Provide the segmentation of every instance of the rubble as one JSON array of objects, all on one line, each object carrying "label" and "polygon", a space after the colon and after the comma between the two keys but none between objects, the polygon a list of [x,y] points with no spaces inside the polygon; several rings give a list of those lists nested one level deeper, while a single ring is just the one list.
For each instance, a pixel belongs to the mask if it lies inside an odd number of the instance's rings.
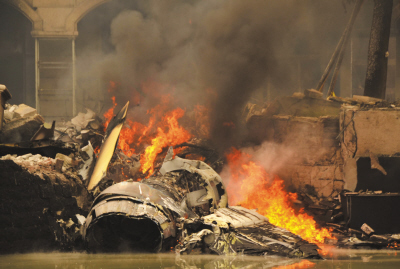
[{"label": "rubble", "polygon": [[94,166],[94,150],[90,142],[88,142],[88,145],[84,146],[81,150],[80,154],[82,158],[83,162],[83,167],[79,170],[79,174],[82,178],[85,181],[89,180],[89,178],[93,170]]},{"label": "rubble", "polygon": [[368,235],[372,235],[375,231],[369,226],[365,223],[361,226],[361,229],[364,233]]},{"label": "rubble", "polygon": [[26,141],[30,141],[42,124],[44,124],[44,118],[38,114],[36,114],[31,116],[20,118],[13,119],[5,124],[0,134],[0,143],[4,144],[25,142]]},{"label": "rubble", "polygon": [[38,155],[27,154],[23,156],[5,156],[0,159],[0,195],[2,202],[0,209],[0,253],[8,253],[34,251],[69,250],[80,249],[80,232],[75,229],[79,225],[65,226],[61,223],[66,222],[76,214],[86,214],[90,198],[81,180],[72,173],[59,173],[51,169],[56,160]]},{"label": "rubble", "polygon": [[48,157],[55,158],[56,154],[60,153],[68,155],[77,150],[77,145],[70,143],[65,143],[58,141],[49,140],[47,141],[42,141],[24,142],[12,144],[0,144],[0,156],[11,155],[23,155],[31,153],[32,154],[39,154]]},{"label": "rubble", "polygon": [[[69,122],[50,125],[33,109],[24,105],[16,106],[6,105],[3,129],[0,133],[0,164],[1,192],[0,199],[11,201],[10,206],[0,208],[4,239],[0,239],[0,252],[14,252],[23,241],[23,251],[36,248],[39,241],[43,249],[72,250],[83,246],[83,240],[90,251],[144,250],[152,252],[173,250],[181,254],[207,253],[227,255],[240,254],[256,255],[273,254],[291,257],[319,258],[316,246],[287,231],[269,223],[268,219],[254,211],[242,207],[228,206],[225,188],[219,175],[225,160],[205,141],[195,138],[178,146],[179,152],[174,159],[172,149],[164,149],[155,162],[156,172],[146,180],[140,170],[139,154],[128,157],[115,147],[126,115],[126,105],[111,122],[103,135],[101,120],[90,110],[79,114]],[[355,134],[356,114],[372,107],[373,111],[389,111],[397,113],[397,104],[387,104],[383,101],[362,98],[346,99],[331,97],[329,101],[321,99],[314,91],[308,91],[303,94],[281,99],[267,107],[248,106],[247,124],[253,136],[250,140],[257,141],[268,139],[281,142],[307,125],[311,131],[295,142],[303,147],[301,163],[293,165],[294,172],[289,176],[299,195],[293,206],[313,216],[320,227],[330,227],[336,239],[329,239],[325,243],[345,248],[396,248],[400,242],[399,232],[393,230],[391,234],[382,232],[388,230],[369,220],[361,223],[350,221],[348,197],[396,197],[400,195],[382,190],[351,192],[343,192],[345,165],[343,144],[339,144],[337,137],[348,143],[346,150],[363,149],[352,145]],[[370,160],[367,166],[383,175],[392,173],[382,156],[374,151],[369,151],[357,161]],[[304,184],[295,183],[302,181],[301,173],[312,179]],[[22,222],[27,218],[33,218],[32,228]],[[320,145],[330,145],[326,152],[320,153]],[[345,114],[344,119],[338,117],[343,103]],[[36,236],[26,236],[36,228],[40,230]],[[101,146],[100,155],[96,157],[95,150]],[[275,130],[265,128],[272,122]],[[96,197],[90,209],[92,197]],[[4,247],[11,242],[10,249]],[[187,160],[192,158],[204,161]],[[371,226],[368,230],[364,223]]]},{"label": "rubble", "polygon": [[[55,122],[50,125],[39,115],[35,109],[23,104],[11,106],[7,104],[1,108],[6,108],[3,128],[0,132],[0,195],[2,202],[0,209],[0,219],[2,223],[2,232],[0,236],[0,252],[5,253],[46,250],[69,250],[82,248],[81,228],[84,222],[81,217],[87,214],[92,198],[86,188],[85,178],[78,172],[90,168],[85,173],[90,173],[91,164],[95,162],[93,148],[85,152],[80,149],[82,140],[76,139],[77,132],[66,142],[59,138],[63,132],[57,131],[57,137],[53,137],[57,128]],[[92,139],[98,140],[99,134],[86,134],[87,143]],[[75,126],[71,124],[68,128],[76,130]]]},{"label": "rubble", "polygon": [[[297,206],[304,207],[304,211],[313,216],[314,218],[321,227],[330,227],[332,234],[338,239],[330,240],[326,240],[326,244],[332,245],[341,248],[363,248],[372,249],[391,248],[398,249],[397,246],[399,244],[400,236],[396,233],[386,233],[391,230],[398,231],[387,227],[395,227],[390,218],[373,216],[372,219],[376,219],[374,223],[384,223],[385,229],[379,228],[379,235],[367,223],[361,223],[361,218],[357,222],[351,221],[348,211],[348,205],[346,201],[345,195],[360,195],[364,197],[378,195],[388,195],[383,193],[367,192],[359,192],[355,193],[349,192],[344,192],[340,194],[335,194],[330,197],[318,197],[316,191],[309,187],[298,193],[299,194]],[[367,211],[363,211],[362,214],[369,211],[367,206]],[[376,214],[372,211],[372,215]],[[363,219],[366,219],[364,214]]]},{"label": "rubble", "polygon": [[33,108],[24,104],[20,104],[16,109],[12,111],[14,114],[13,118],[25,118],[33,116],[37,114],[38,114],[36,109]]},{"label": "rubble", "polygon": [[[81,112],[79,112],[77,116],[72,119],[71,118],[71,123],[77,127],[81,129],[85,129],[88,125],[90,122],[95,121],[95,119],[96,113],[91,110],[87,108],[86,107],[87,112],[86,114]],[[92,127],[93,129],[93,126]]]},{"label": "rubble", "polygon": [[30,141],[35,141],[47,139],[50,139],[54,137],[55,123],[55,121],[53,121],[51,125],[47,123],[45,123],[42,125],[41,125],[39,129],[34,135],[31,139]]}]

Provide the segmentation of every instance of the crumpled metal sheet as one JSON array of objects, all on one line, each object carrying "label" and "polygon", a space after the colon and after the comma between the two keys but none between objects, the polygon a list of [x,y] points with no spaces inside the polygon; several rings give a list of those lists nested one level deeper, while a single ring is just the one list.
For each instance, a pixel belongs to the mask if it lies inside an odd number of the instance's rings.
[{"label": "crumpled metal sheet", "polygon": [[106,200],[98,204],[93,208],[91,217],[99,218],[103,215],[114,214],[123,214],[129,217],[144,217],[149,218],[157,222],[164,231],[168,228],[168,234],[164,234],[164,238],[167,238],[172,235],[175,236],[175,228],[172,232],[170,227],[171,222],[169,218],[157,208],[152,205],[148,204],[137,203],[126,199],[125,200],[123,196],[118,198],[114,197],[113,199],[119,199],[117,200]]},{"label": "crumpled metal sheet", "polygon": [[173,153],[173,149],[174,148],[170,147],[166,157],[162,166],[160,169],[160,173],[164,175],[168,172],[176,171],[181,170],[185,170],[191,173],[196,173],[200,175],[204,180],[206,184],[205,188],[207,191],[207,195],[203,196],[201,201],[197,201],[200,203],[211,199],[213,204],[214,208],[222,208],[227,207],[228,203],[228,199],[226,191],[220,196],[216,187],[219,183],[225,191],[225,188],[221,178],[210,166],[205,163],[201,161],[195,160],[189,160],[177,157],[177,156],[172,160]]},{"label": "crumpled metal sheet", "polygon": [[268,221],[268,218],[264,216],[259,214],[255,211],[238,206],[231,206],[227,208],[221,208],[217,209],[214,213],[203,217],[204,223],[210,225],[216,222],[219,226],[223,228],[227,228],[231,227],[236,228],[254,225],[257,224]]},{"label": "crumpled metal sheet", "polygon": [[79,175],[83,177],[81,178],[85,181],[88,180],[90,175],[90,171],[93,169],[94,161],[94,150],[89,140],[88,145],[87,145],[81,149],[88,157],[87,156],[88,159],[84,161],[83,166],[79,171]]},{"label": "crumpled metal sheet", "polygon": [[187,216],[187,213],[170,197],[169,197],[160,191],[148,185],[138,182],[129,182],[125,181],[111,186],[102,192],[96,199],[94,203],[103,196],[108,195],[124,195],[137,198],[139,200],[143,201],[157,205],[163,206],[171,210],[177,214],[182,217]]},{"label": "crumpled metal sheet", "polygon": [[175,252],[181,254],[191,254],[194,249],[197,248],[202,248],[202,242],[204,241],[210,243],[214,241],[215,237],[214,232],[208,229],[204,229],[199,232],[195,233],[194,233],[184,238],[184,241],[179,244],[175,249]]},{"label": "crumpled metal sheet", "polygon": [[211,228],[204,230],[187,235],[184,235],[180,245],[175,248],[178,253],[197,253],[206,249],[211,253],[215,253],[221,255],[236,255],[240,253],[250,255],[267,255],[265,254],[302,258],[320,258],[317,251],[318,247],[314,244],[309,243],[298,236],[293,234],[285,229],[272,225],[267,218],[253,211],[239,206],[222,208],[216,210],[214,214],[205,216],[200,219],[184,220],[183,234],[192,229],[192,227],[199,226],[199,222]]},{"label": "crumpled metal sheet", "polygon": [[[223,255],[235,255],[240,253],[252,255],[264,255],[268,254],[292,257],[310,258],[319,257],[316,245],[308,242],[284,229],[272,225],[265,216],[260,215],[256,211],[237,206],[228,207],[223,200],[228,198],[226,192],[221,192],[222,181],[219,175],[210,167],[203,162],[183,159],[178,157],[172,158],[172,149],[171,147],[160,171],[163,176],[159,175],[143,182],[123,182],[113,185],[102,192],[95,200],[91,211],[86,222],[86,228],[94,220],[112,215],[119,215],[152,220],[151,224],[157,223],[162,236],[159,247],[168,250],[174,247],[176,252],[184,254],[203,253],[211,253]],[[211,199],[213,210],[200,212],[205,214],[195,214],[191,211],[198,205],[203,206],[203,202],[207,201],[207,206]],[[147,235],[159,233],[157,229],[148,230],[146,235],[139,235],[145,244]],[[183,173],[186,185],[177,180]],[[190,188],[186,186],[187,182],[197,183]],[[195,174],[187,177],[187,172]],[[186,202],[190,208],[185,207]],[[171,189],[165,186],[170,185]]]}]

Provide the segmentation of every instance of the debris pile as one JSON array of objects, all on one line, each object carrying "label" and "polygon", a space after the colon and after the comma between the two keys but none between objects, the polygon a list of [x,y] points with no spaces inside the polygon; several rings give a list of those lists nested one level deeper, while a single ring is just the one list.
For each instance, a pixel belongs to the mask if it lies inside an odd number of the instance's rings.
[{"label": "debris pile", "polygon": [[4,112],[4,121],[5,123],[0,134],[0,143],[17,143],[25,141],[30,141],[31,139],[40,127],[40,126],[44,124],[44,118],[38,114],[37,115],[37,110],[23,104],[19,106],[11,106],[8,104],[6,104]]},{"label": "debris pile", "polygon": [[[90,109],[65,123],[46,123],[36,110],[26,105],[13,106],[5,104],[3,125],[0,134],[0,181],[2,206],[0,210],[2,233],[0,240],[0,252],[8,252],[51,249],[64,250],[78,249],[84,245],[91,251],[112,251],[127,250],[168,251],[172,249],[181,254],[198,253],[263,255],[267,253],[292,257],[319,258],[316,245],[308,242],[284,229],[272,225],[267,218],[252,210],[237,206],[228,206],[227,194],[219,174],[225,161],[207,140],[194,138],[175,147],[176,151],[164,148],[154,161],[155,172],[151,175],[144,175],[140,170],[140,154],[128,156],[117,148],[117,141],[126,116],[127,105],[110,121],[105,132],[102,120]],[[351,103],[366,107],[377,101],[360,99],[344,100],[332,97],[330,101],[324,100],[314,91],[307,91],[305,95],[282,98],[267,107],[248,106],[247,124],[253,136],[253,141],[269,139],[282,142],[295,130],[300,130],[304,124],[312,126],[310,135],[299,138],[308,140],[303,146],[309,150],[294,167],[298,173],[289,174],[299,194],[294,206],[313,216],[320,227],[330,227],[335,239],[329,239],[324,243],[349,248],[369,247],[374,248],[397,248],[400,238],[397,233],[378,235],[379,229],[371,222],[353,225],[349,220],[349,212],[343,191],[343,160],[340,154],[341,146],[338,141],[340,105]],[[301,182],[300,169],[308,176],[314,176],[310,184],[296,184],[295,180]],[[323,144],[329,144],[329,148],[323,153],[313,157]],[[375,157],[374,165],[386,171]],[[265,128],[272,121],[276,130]],[[306,143],[320,141],[311,147]],[[326,185],[320,185],[322,181],[330,182]],[[397,107],[390,103],[389,108]]]},{"label": "debris pile", "polygon": [[[82,216],[87,214],[92,198],[87,190],[85,181],[93,168],[95,157],[90,140],[100,145],[98,134],[89,133],[93,130],[101,129],[96,122],[95,114],[89,112],[83,116],[90,122],[90,131],[84,130],[80,122],[67,126],[55,127],[55,121],[51,124],[45,123],[43,118],[35,109],[24,104],[16,105],[2,104],[1,122],[2,126],[0,133],[0,192],[1,201],[0,216],[2,228],[0,243],[0,252],[5,253],[47,250],[69,250],[82,248],[81,228],[83,223]],[[2,96],[6,92],[2,89]]]},{"label": "debris pile", "polygon": [[[311,244],[286,230],[275,226],[269,223],[267,218],[254,211],[237,206],[227,206],[227,193],[220,177],[210,166],[201,161],[188,160],[177,157],[173,158],[173,151],[171,147],[158,173],[140,182],[124,182],[116,184],[106,189],[97,197],[89,214],[84,229],[84,239],[90,251],[104,251],[139,250],[156,251],[174,249],[178,253],[184,254],[203,253],[223,254],[221,255],[242,253],[250,255],[263,255],[267,253],[291,257],[310,258],[319,258],[316,245]],[[136,229],[125,228],[129,226]]]},{"label": "debris pile", "polygon": [[[0,252],[7,253],[31,251],[70,250],[74,248],[79,248],[80,232],[76,214],[86,215],[90,198],[81,179],[72,173],[58,173],[50,168],[56,160],[45,157],[26,155],[14,158],[7,156],[0,158],[0,197],[1,201],[0,214],[1,223],[0,242]],[[60,224],[68,221],[72,230],[68,230]]]},{"label": "debris pile", "polygon": [[103,122],[96,114],[96,113],[89,109],[85,109],[88,111],[85,113],[79,112],[77,116],[61,125],[56,128],[56,133],[54,139],[59,140],[66,142],[73,142],[78,143],[81,145],[87,145],[89,141],[94,148],[98,148],[101,146],[102,140],[104,136],[103,126]]},{"label": "debris pile", "polygon": [[[400,243],[400,236],[397,232],[391,234],[383,232],[392,230],[397,227],[391,223],[391,219],[386,217],[380,218],[376,218],[376,213],[371,222],[379,227],[385,226],[378,231],[384,231],[378,233],[366,223],[361,221],[369,218],[367,214],[362,208],[356,208],[364,214],[361,219],[360,212],[356,212],[360,221],[355,221],[350,218],[349,211],[352,205],[347,202],[348,196],[354,196],[371,197],[379,195],[388,196],[380,191],[366,191],[354,192],[344,191],[340,193],[335,193],[329,197],[319,197],[314,188],[309,186],[298,193],[298,199],[294,207],[303,208],[305,212],[312,216],[321,227],[326,227],[330,229],[332,234],[336,239],[326,239],[326,244],[332,245],[340,248],[367,249],[380,249],[384,248],[399,249]],[[396,193],[392,193],[391,196],[396,196]],[[376,199],[371,202],[376,204]],[[367,210],[371,210],[371,207],[367,207]],[[362,201],[364,204],[366,201]],[[356,218],[356,216],[351,217]]]}]

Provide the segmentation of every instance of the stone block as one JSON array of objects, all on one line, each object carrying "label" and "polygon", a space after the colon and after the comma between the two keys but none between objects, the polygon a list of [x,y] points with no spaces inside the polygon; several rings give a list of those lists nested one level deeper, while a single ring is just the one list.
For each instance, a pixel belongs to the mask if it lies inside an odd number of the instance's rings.
[{"label": "stone block", "polygon": [[16,110],[14,112],[16,118],[24,118],[33,116],[37,114],[37,110],[36,109],[31,107],[24,104],[20,104]]},{"label": "stone block", "polygon": [[400,152],[400,136],[398,135],[400,132],[400,110],[371,110],[367,111],[357,111],[354,117],[354,127],[356,134],[356,156],[369,156],[369,151],[377,155],[393,155]]},{"label": "stone block", "polygon": [[36,114],[36,115],[30,117],[15,119],[4,125],[1,133],[0,134],[0,143],[17,143],[25,141],[29,141],[36,132],[44,122],[44,119],[40,115]]}]

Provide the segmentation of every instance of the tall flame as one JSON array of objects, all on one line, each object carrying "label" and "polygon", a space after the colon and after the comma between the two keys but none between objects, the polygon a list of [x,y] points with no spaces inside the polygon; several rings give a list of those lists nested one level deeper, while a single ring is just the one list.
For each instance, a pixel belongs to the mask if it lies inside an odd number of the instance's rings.
[{"label": "tall flame", "polygon": [[[193,136],[185,129],[179,125],[178,120],[183,117],[185,113],[183,109],[177,108],[173,110],[169,110],[170,97],[167,95],[161,96],[161,103],[146,112],[150,115],[147,125],[127,119],[124,128],[121,130],[119,138],[118,147],[125,155],[129,157],[136,153],[136,150],[140,148],[144,145],[149,145],[145,150],[141,157],[141,171],[144,173],[148,173],[149,177],[154,171],[154,162],[158,154],[166,147],[178,145],[189,140]],[[116,108],[117,104],[114,97],[112,97],[113,105],[104,115],[105,121],[105,130],[114,115],[114,109]],[[116,83],[110,83],[111,88]]]},{"label": "tall flame", "polygon": [[107,128],[107,127],[111,120],[114,116],[114,109],[115,109],[117,105],[115,96],[112,97],[113,107],[112,107],[105,112],[103,116],[104,116],[105,120],[104,128],[104,132]]},{"label": "tall flame", "polygon": [[191,138],[191,134],[189,132],[179,125],[178,120],[180,118],[184,115],[184,110],[180,108],[177,108],[172,111],[168,112],[162,119],[161,125],[165,128],[159,127],[157,129],[157,133],[156,137],[151,140],[151,145],[147,147],[145,151],[140,160],[141,164],[141,171],[144,173],[149,172],[150,176],[154,171],[154,162],[158,154],[162,152],[163,148],[170,146],[174,146],[182,143],[187,141]]},{"label": "tall flame", "polygon": [[276,176],[271,177],[264,169],[255,162],[251,160],[251,156],[236,149],[232,149],[231,153],[227,154],[227,158],[231,176],[227,185],[227,189],[229,196],[229,204],[239,204],[244,207],[252,209],[257,208],[259,213],[269,218],[269,221],[273,224],[286,229],[308,241],[314,243],[323,243],[325,238],[334,238],[326,228],[318,229],[315,220],[301,209],[297,214],[293,206],[293,201],[297,199],[297,194],[284,191],[284,182]]}]

